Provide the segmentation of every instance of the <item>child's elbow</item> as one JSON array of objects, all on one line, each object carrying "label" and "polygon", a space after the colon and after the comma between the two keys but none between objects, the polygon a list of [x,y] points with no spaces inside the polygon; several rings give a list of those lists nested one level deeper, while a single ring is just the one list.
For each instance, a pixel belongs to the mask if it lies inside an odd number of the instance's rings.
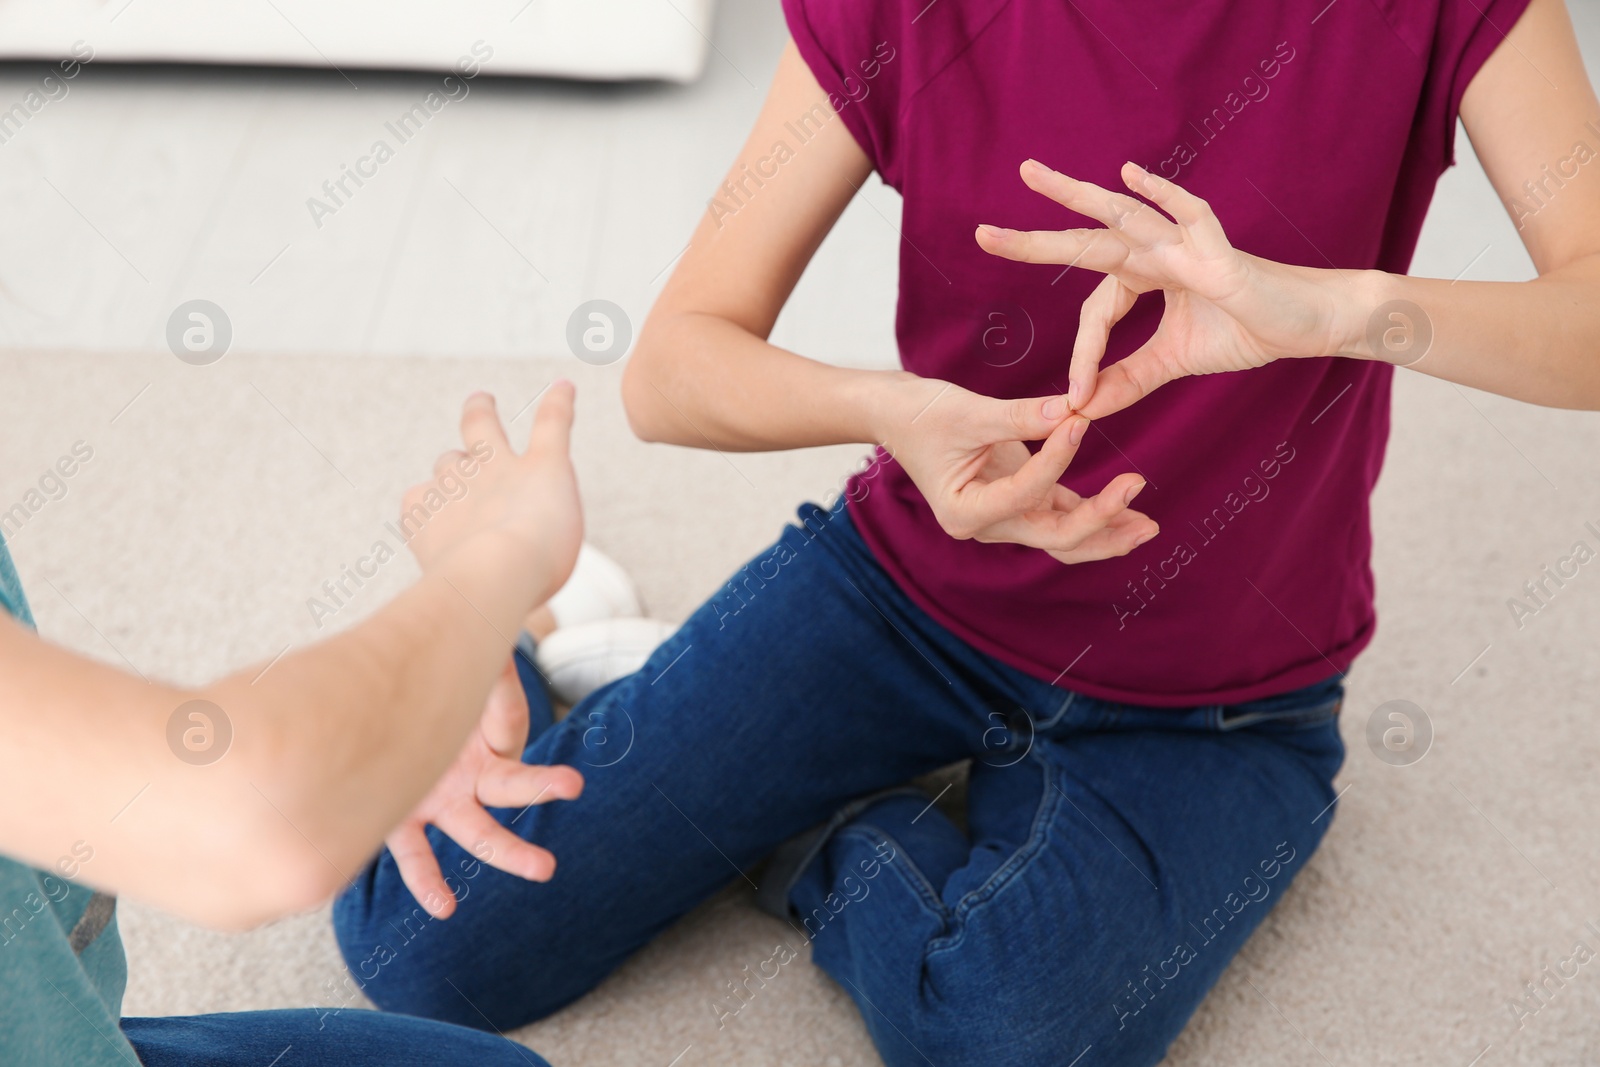
[{"label": "child's elbow", "polygon": [[194,871],[191,883],[196,894],[179,908],[191,922],[225,932],[244,932],[287,916],[312,911],[343,890],[346,878],[303,839],[292,841],[278,833],[241,837],[232,846],[211,850],[207,871]]},{"label": "child's elbow", "polygon": [[622,399],[629,428],[639,440],[649,443],[659,443],[667,439],[662,410],[666,405],[664,396],[656,382],[665,357],[656,339],[658,331],[652,331],[648,322],[624,368],[621,386]]}]

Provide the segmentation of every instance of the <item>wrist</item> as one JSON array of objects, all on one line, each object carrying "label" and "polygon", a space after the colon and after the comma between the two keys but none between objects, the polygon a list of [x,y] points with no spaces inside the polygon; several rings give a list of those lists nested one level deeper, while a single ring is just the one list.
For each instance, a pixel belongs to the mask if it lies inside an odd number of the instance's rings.
[{"label": "wrist", "polygon": [[1365,270],[1341,275],[1336,289],[1339,308],[1333,354],[1349,358],[1387,362],[1400,367],[1414,362],[1426,352],[1432,338],[1432,322],[1420,306],[1404,296],[1406,278],[1377,270]]},{"label": "wrist", "polygon": [[553,553],[506,529],[487,530],[457,546],[424,570],[424,576],[443,580],[498,630],[512,632],[526,614],[553,594],[565,577],[547,564]]},{"label": "wrist", "polygon": [[862,400],[862,422],[865,437],[873,444],[884,445],[922,409],[937,392],[939,385],[906,370],[868,372],[873,376],[865,384]]}]

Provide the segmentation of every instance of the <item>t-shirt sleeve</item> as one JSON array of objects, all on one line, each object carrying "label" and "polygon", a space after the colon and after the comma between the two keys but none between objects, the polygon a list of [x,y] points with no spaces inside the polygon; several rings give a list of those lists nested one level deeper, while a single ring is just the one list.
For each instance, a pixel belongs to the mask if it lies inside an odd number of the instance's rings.
[{"label": "t-shirt sleeve", "polygon": [[1528,7],[1531,0],[1439,0],[1440,6],[1431,72],[1444,111],[1445,133],[1445,163],[1452,166],[1455,161],[1455,133],[1462,99],[1469,85],[1493,52],[1505,42],[1506,37]]},{"label": "t-shirt sleeve", "polygon": [[788,27],[797,48],[832,105],[885,182],[898,188],[897,156],[902,74],[907,64],[900,42],[905,39],[898,31],[902,0],[781,0]]}]

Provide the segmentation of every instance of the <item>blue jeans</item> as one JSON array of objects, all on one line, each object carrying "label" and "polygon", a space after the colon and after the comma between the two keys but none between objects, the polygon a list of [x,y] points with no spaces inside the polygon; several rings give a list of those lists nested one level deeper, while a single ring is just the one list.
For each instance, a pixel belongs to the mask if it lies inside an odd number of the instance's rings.
[{"label": "blue jeans", "polygon": [[144,1067],[428,1067],[548,1067],[547,1062],[526,1048],[500,1036],[420,1018],[358,1010],[331,1011],[304,1009],[214,1014],[184,1017],[126,1018],[121,1027]]},{"label": "blue jeans", "polygon": [[[796,917],[786,940],[727,997],[731,1014],[809,942],[814,960],[853,997],[888,1065],[1066,1065],[1092,1044],[1098,1062],[1153,1065],[1313,851],[1331,820],[1332,780],[1345,754],[1337,731],[1340,679],[1248,705],[1155,710],[1083,697],[1031,677],[967,646],[921,611],[880,569],[844,511],[807,507],[775,544],[740,571],[634,674],[595,693],[527,747],[527,762],[575,764],[588,780],[581,800],[499,813],[500,822],[557,854],[555,879],[536,885],[484,867],[451,920],[427,923],[384,853],[335,904],[335,926],[343,952],[379,1006],[475,1026],[518,1027],[579,998],[648,941],[793,836],[827,820],[850,803],[959,760],[971,759],[965,832],[925,798],[896,793],[874,801],[836,827],[788,893]],[[435,833],[434,845],[447,871],[473,858]]]}]

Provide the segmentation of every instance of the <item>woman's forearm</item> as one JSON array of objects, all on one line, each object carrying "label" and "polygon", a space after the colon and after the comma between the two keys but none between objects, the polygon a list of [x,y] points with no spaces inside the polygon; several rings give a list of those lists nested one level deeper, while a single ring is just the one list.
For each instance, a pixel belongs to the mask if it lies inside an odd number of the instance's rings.
[{"label": "woman's forearm", "polygon": [[1453,282],[1364,271],[1348,290],[1346,331],[1355,356],[1380,359],[1455,383],[1544,406],[1600,410],[1600,256],[1588,256],[1526,282]]},{"label": "woman's forearm", "polygon": [[881,443],[887,410],[901,401],[906,381],[912,377],[902,372],[843,368],[815,361],[776,347],[732,321],[706,312],[664,312],[651,316],[624,376],[623,395],[631,427],[644,440],[728,451],[763,451],[849,443]]}]

